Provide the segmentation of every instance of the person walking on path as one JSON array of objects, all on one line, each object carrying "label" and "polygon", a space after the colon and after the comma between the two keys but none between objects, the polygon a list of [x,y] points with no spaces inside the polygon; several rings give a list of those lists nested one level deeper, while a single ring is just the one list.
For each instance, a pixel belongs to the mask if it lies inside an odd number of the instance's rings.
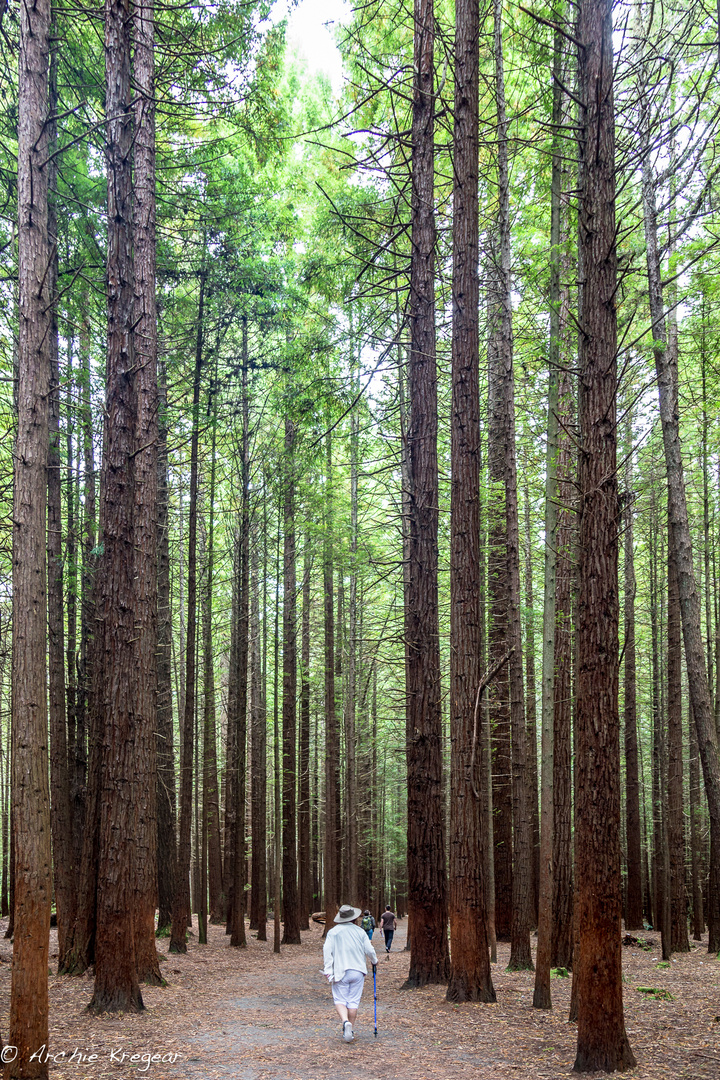
[{"label": "person walking on path", "polygon": [[367,934],[370,941],[372,941],[373,932],[376,927],[376,922],[368,909],[363,912],[363,916],[361,922],[361,927]]},{"label": "person walking on path", "polygon": [[381,917],[381,928],[384,934],[385,941],[386,953],[389,954],[395,930],[397,929],[397,924],[396,917],[389,905],[386,905],[386,909]]},{"label": "person walking on path", "polygon": [[361,909],[343,905],[334,919],[336,925],[327,934],[324,945],[324,974],[331,986],[335,1006],[342,1023],[343,1040],[350,1043],[354,1038],[353,1027],[357,1014],[367,972],[367,958],[371,960],[373,967],[377,964],[378,958],[367,934],[355,921],[362,915]]}]

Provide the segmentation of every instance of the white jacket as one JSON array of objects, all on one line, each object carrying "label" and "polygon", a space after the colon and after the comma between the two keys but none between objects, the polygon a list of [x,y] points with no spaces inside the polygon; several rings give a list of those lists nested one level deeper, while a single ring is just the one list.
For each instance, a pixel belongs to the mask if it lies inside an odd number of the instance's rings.
[{"label": "white jacket", "polygon": [[324,974],[329,977],[331,982],[339,982],[348,970],[356,970],[367,973],[367,958],[377,965],[378,959],[366,932],[354,923],[340,923],[333,927],[327,934],[324,945]]}]

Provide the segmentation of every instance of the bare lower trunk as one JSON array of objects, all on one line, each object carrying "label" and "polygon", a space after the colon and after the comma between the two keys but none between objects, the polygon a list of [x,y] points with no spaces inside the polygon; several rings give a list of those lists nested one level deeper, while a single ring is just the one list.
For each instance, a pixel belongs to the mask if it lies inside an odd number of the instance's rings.
[{"label": "bare lower trunk", "polygon": [[[49,338],[50,364],[49,433],[47,512],[47,535],[48,673],[50,747],[51,818],[55,902],[57,919],[59,967],[64,963],[69,935],[74,921],[76,876],[74,864],[66,715],[64,644],[65,605],[63,591],[62,516],[60,445],[60,378],[58,348],[58,323],[57,304],[52,302]],[[51,249],[47,286],[50,297],[55,298],[58,280],[57,219],[57,158],[49,163],[48,222],[48,237]],[[49,89],[51,118],[49,124],[49,151],[52,155],[57,148],[57,50],[56,44],[51,51]]]},{"label": "bare lower trunk", "polygon": [[693,940],[700,941],[705,928],[704,920],[703,897],[701,878],[702,856],[702,844],[701,837],[703,830],[700,781],[700,767],[697,737],[692,716],[690,710],[689,725],[689,796],[692,894],[693,916]]},{"label": "bare lower trunk", "polygon": [[187,612],[184,701],[180,763],[180,818],[177,873],[169,952],[186,953],[186,931],[191,914],[189,886],[190,870],[195,712],[196,648],[197,590],[197,521],[199,416],[200,386],[203,358],[205,275],[201,270],[193,386],[191,449],[190,454],[190,497],[187,576]]},{"label": "bare lower trunk", "polygon": [[[533,1006],[545,1009],[551,1008],[550,972],[552,964],[554,808],[553,804],[554,756],[553,733],[554,709],[556,626],[559,424],[558,419],[559,396],[558,391],[562,325],[560,303],[562,159],[559,132],[557,128],[553,148],[551,192],[551,253],[550,340],[546,460],[542,681],[541,714],[541,808],[539,869],[538,941]],[[562,38],[556,31],[554,46],[553,124],[559,124],[562,116],[562,91],[557,81],[562,71]]]},{"label": "bare lower trunk", "polygon": [[460,0],[456,3],[454,148],[452,387],[451,456],[451,670],[450,695],[451,758],[449,910],[452,960],[447,995],[449,1001],[496,1001],[491,979],[484,880],[486,828],[484,806],[486,776],[483,759],[480,696],[480,517],[479,513],[480,461],[478,283],[478,184],[479,10],[472,0]]},{"label": "bare lower trunk", "polygon": [[46,512],[47,500],[49,356],[53,297],[49,296],[48,269],[52,254],[48,231],[48,81],[51,13],[49,0],[20,8],[18,135],[19,346],[18,355],[17,434],[14,457],[13,536],[12,828],[14,844],[14,936],[9,1031],[9,1042],[18,1048],[16,1060],[5,1067],[5,1080],[48,1076],[47,1064],[30,1058],[48,1039],[48,966],[51,890],[50,802],[48,786],[47,706],[46,695]]},{"label": "bare lower trunk", "polygon": [[449,974],[444,803],[442,767],[442,729],[437,568],[438,500],[437,439],[437,384],[435,322],[434,103],[434,16],[432,0],[414,0],[414,74],[412,128],[412,232],[410,333],[408,457],[409,495],[408,585],[405,618],[406,658],[407,847],[408,899],[413,930],[408,985],[415,986],[445,982]]},{"label": "bare lower trunk", "polygon": [[572,510],[576,496],[572,475],[573,467],[569,432],[574,419],[571,380],[566,372],[560,372],[559,397],[559,413],[562,421],[559,434],[558,473],[559,508],[557,538],[556,623],[553,736],[553,809],[554,827],[553,850],[553,928],[551,950],[551,966],[569,969],[573,966],[573,900],[574,896],[572,830],[573,786],[572,753],[572,680],[573,603],[572,599],[576,552],[575,516]]},{"label": "bare lower trunk", "polygon": [[[264,668],[260,637],[260,590],[258,537],[256,533],[252,551],[252,608],[251,615],[253,660],[252,669],[251,756],[252,766],[251,779],[252,835],[251,844],[252,856],[251,879],[252,883],[250,928],[257,930],[258,940],[267,940],[267,764],[267,741]],[[264,602],[263,613],[268,609]],[[267,625],[265,615],[263,626]]]},{"label": "bare lower trunk", "polygon": [[327,496],[325,504],[323,570],[324,606],[325,723],[325,835],[324,858],[324,906],[326,915],[325,932],[331,927],[332,921],[341,901],[338,894],[338,858],[339,836],[337,826],[339,795],[339,752],[335,695],[335,654],[333,562],[332,526],[333,522],[332,491],[332,461],[331,438],[329,434],[326,438],[326,486]]},{"label": "bare lower trunk", "polygon": [[135,934],[140,908],[134,886],[137,870],[137,846],[140,808],[131,795],[138,772],[147,769],[145,742],[135,742],[139,683],[135,614],[137,599],[134,526],[136,462],[137,386],[133,327],[136,321],[132,253],[132,178],[131,171],[132,115],[130,106],[131,28],[129,0],[105,0],[105,25],[108,199],[107,307],[108,311],[104,457],[101,519],[103,549],[96,576],[96,635],[93,678],[101,744],[97,909],[94,994],[89,1009],[95,1012],[135,1012],[143,1008],[137,973]]},{"label": "bare lower trunk", "polygon": [[580,505],[577,632],[576,851],[579,948],[576,970],[578,1040],[575,1072],[622,1070],[636,1065],[625,1033],[622,992],[620,837],[620,764],[618,694],[619,665],[618,516],[616,458],[617,324],[615,301],[617,283],[612,23],[612,0],[581,0],[578,15],[580,95],[584,103],[581,139],[581,190],[579,220],[580,265],[583,271],[579,368],[580,372],[579,422],[581,446],[578,475]]},{"label": "bare lower trunk", "polygon": [[245,830],[247,717],[247,693],[249,642],[250,522],[250,450],[248,378],[247,321],[243,316],[242,327],[242,496],[238,560],[240,575],[238,594],[237,661],[237,705],[234,771],[231,782],[234,786],[235,819],[234,828],[233,881],[231,919],[231,946],[245,948],[246,944],[245,917],[245,895],[246,853]]},{"label": "bare lower trunk", "polygon": [[282,835],[284,944],[301,944],[299,923],[297,857],[297,804],[296,800],[297,764],[296,748],[297,730],[297,601],[295,523],[295,426],[290,417],[285,418],[285,488],[283,498],[284,532],[283,589],[283,754]]},{"label": "bare lower trunk", "polygon": [[159,383],[158,502],[157,535],[158,565],[158,648],[157,671],[157,845],[158,867],[158,931],[169,929],[172,916],[172,907],[177,871],[175,770],[174,766],[171,664],[172,630],[170,600],[170,563],[168,521],[168,459],[166,411],[167,405],[167,391],[163,370]]},{"label": "bare lower trunk", "polygon": [[157,461],[158,415],[155,217],[155,167],[154,0],[135,0],[134,84],[139,95],[135,107],[134,153],[135,157],[134,187],[135,205],[134,250],[137,381],[137,404],[135,468],[135,531],[141,542],[135,542],[137,661],[136,751],[139,769],[136,775],[138,818],[136,837],[136,869],[137,913],[135,925],[136,958],[139,981],[161,986],[162,982],[154,937],[157,896],[157,760],[156,753],[157,711]]},{"label": "bare lower trunk", "polygon": [[302,597],[301,658],[300,718],[299,751],[298,842],[300,930],[309,930],[309,915],[313,909],[311,862],[311,795],[310,772],[310,592],[311,554],[309,538],[307,534],[304,543],[304,555]]},{"label": "bare lower trunk", "polygon": [[635,604],[636,584],[634,566],[634,536],[633,532],[634,496],[632,489],[632,416],[628,413],[626,450],[628,457],[625,472],[625,498],[623,540],[624,548],[624,713],[625,736],[627,881],[625,927],[628,930],[643,930],[642,903],[640,814],[637,725],[635,617]]},{"label": "bare lower trunk", "polygon": [[504,484],[505,490],[505,544],[507,595],[507,632],[512,760],[512,850],[513,856],[510,970],[533,969],[529,936],[532,920],[532,822],[529,799],[527,765],[527,743],[522,656],[522,634],[520,610],[520,562],[514,403],[513,338],[512,322],[508,131],[505,100],[501,0],[494,0],[494,43],[496,86],[498,153],[498,233],[499,247],[496,339],[497,365],[499,380]]},{"label": "bare lower trunk", "polygon": [[670,952],[688,952],[690,948],[687,925],[687,911],[685,869],[685,835],[683,806],[682,677],[681,630],[676,568],[670,532],[668,557],[668,720],[667,743],[667,824]]},{"label": "bare lower trunk", "polygon": [[667,340],[655,197],[655,181],[647,133],[643,162],[643,200],[650,308],[651,312],[655,360],[668,487],[668,514],[677,569],[679,602],[689,688],[707,797],[710,822],[710,904],[707,916],[709,932],[708,951],[720,951],[720,757],[702,636],[700,596],[696,581],[688,515],[683,462],[679,434],[678,379],[678,361],[676,340]]}]

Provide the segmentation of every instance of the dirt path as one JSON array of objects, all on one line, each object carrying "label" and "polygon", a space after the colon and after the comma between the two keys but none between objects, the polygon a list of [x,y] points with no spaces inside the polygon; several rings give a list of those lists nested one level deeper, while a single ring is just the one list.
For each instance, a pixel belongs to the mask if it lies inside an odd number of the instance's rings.
[{"label": "dirt path", "polygon": [[[51,1080],[122,1080],[145,1075],[157,1080],[381,1080],[546,1080],[570,1076],[575,1050],[575,1026],[566,1021],[571,980],[553,979],[554,1010],[545,1014],[532,1009],[533,974],[504,972],[509,946],[500,946],[499,964],[492,970],[498,1004],[450,1006],[441,987],[402,991],[409,959],[405,946],[405,923],[401,921],[389,960],[383,955],[379,932],[374,936],[379,955],[378,1040],[373,1037],[372,981],[368,977],[353,1044],[344,1044],[328,987],[322,975],[322,935],[318,926],[303,935],[303,945],[283,948],[280,956],[250,935],[247,951],[230,949],[222,927],[210,927],[210,944],[199,947],[194,937],[185,956],[165,956],[162,966],[168,986],[143,989],[146,1011],[140,1016],[91,1018],[84,1010],[92,992],[92,980],[50,977],[51,1022],[50,1069]],[[640,1064],[630,1075],[641,1080],[716,1080],[720,1074],[720,963],[700,947],[660,968],[658,948],[646,951],[624,947],[626,1019],[630,1040]],[[10,944],[2,940],[0,947],[0,1030],[6,1038],[10,982]],[[671,1000],[654,999],[639,992],[637,986],[651,986],[667,993]]]}]

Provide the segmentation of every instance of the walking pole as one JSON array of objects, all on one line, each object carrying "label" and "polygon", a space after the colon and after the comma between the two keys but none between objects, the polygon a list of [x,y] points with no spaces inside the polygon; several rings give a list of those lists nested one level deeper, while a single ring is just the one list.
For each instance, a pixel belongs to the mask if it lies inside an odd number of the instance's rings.
[{"label": "walking pole", "polygon": [[374,1035],[376,1039],[377,1037],[377,975],[376,977],[377,969],[377,965],[373,963],[373,974],[374,996]]}]

